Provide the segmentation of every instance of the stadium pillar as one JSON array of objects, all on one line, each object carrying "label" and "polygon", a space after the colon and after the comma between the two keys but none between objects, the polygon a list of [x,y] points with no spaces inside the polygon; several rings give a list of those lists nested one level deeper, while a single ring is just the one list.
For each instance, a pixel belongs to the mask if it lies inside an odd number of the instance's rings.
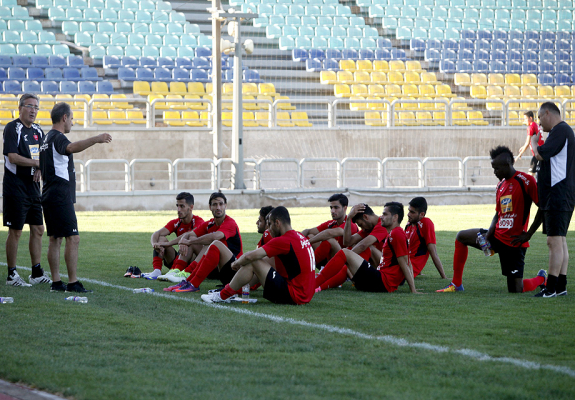
[{"label": "stadium pillar", "polygon": [[236,26],[234,38],[234,47],[235,45],[234,58],[233,87],[233,108],[232,131],[232,169],[231,178],[234,189],[245,189],[243,163],[244,165],[243,146],[243,107],[242,94],[243,84],[242,55],[242,48],[240,28],[241,24],[241,20],[238,16],[236,19]]},{"label": "stadium pillar", "polygon": [[213,156],[216,161],[222,158],[223,140],[222,132],[221,109],[221,96],[222,78],[221,73],[222,69],[221,58],[221,24],[224,19],[218,17],[218,12],[221,7],[221,0],[212,0],[212,8],[208,11],[212,11],[212,55],[219,55],[216,57],[212,57],[212,113],[209,117],[212,119],[213,135]]}]

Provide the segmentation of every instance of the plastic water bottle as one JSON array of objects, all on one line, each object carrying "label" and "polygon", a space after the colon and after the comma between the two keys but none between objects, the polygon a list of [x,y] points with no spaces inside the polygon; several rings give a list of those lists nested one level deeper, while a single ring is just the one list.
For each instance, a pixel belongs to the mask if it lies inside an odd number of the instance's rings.
[{"label": "plastic water bottle", "polygon": [[242,287],[242,303],[245,304],[249,304],[250,284],[249,286],[249,283]]},{"label": "plastic water bottle", "polygon": [[86,303],[88,302],[88,298],[87,297],[71,296],[66,298],[67,301],[70,301],[82,303]]},{"label": "plastic water bottle", "polygon": [[487,241],[485,237],[479,232],[477,234],[477,241],[481,248],[481,249],[484,253],[484,255],[488,257],[493,255],[495,253],[494,252],[491,248],[489,241]]},{"label": "plastic water bottle", "polygon": [[4,304],[5,303],[13,303],[14,301],[15,300],[11,297],[0,297],[0,303]]},{"label": "plastic water bottle", "polygon": [[133,293],[153,293],[154,291],[154,289],[146,287],[147,288],[139,288],[133,289]]}]

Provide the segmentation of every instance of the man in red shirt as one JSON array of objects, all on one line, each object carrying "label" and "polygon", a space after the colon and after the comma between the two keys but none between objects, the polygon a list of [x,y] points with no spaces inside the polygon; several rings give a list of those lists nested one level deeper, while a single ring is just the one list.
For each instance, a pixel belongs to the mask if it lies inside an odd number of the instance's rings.
[{"label": "man in red shirt", "polygon": [[[327,221],[316,227],[302,231],[303,235],[309,238],[310,243],[314,247],[316,261],[319,265],[323,265],[343,247],[343,229],[348,217],[346,216],[348,203],[348,198],[343,194],[334,194],[328,199],[332,220]],[[358,230],[357,224],[351,224],[352,234],[355,234]]]},{"label": "man in red shirt", "polygon": [[[532,137],[538,134],[540,129],[539,125],[534,121],[534,115],[532,111],[526,111],[524,115],[525,122],[527,126],[527,136],[525,144],[519,149],[519,153],[515,160],[521,159],[522,156],[527,149],[530,148],[532,154],[532,158],[530,163],[529,174],[535,176],[538,169],[538,164],[539,162],[535,156],[533,150],[531,146],[531,141]],[[541,135],[538,142],[538,146],[541,146],[545,143]]]},{"label": "man in red shirt", "polygon": [[182,255],[189,260],[192,252],[200,255],[185,269],[192,274],[179,284],[165,289],[166,291],[181,292],[198,292],[200,284],[214,271],[218,271],[219,279],[225,284],[230,282],[235,273],[231,268],[232,263],[243,254],[243,246],[239,229],[235,221],[226,214],[227,199],[223,193],[215,192],[210,196],[209,203],[213,218],[205,222],[191,232],[183,236],[179,243]]},{"label": "man in red shirt", "polygon": [[[292,229],[290,216],[288,211],[283,205],[273,209],[270,214],[270,229],[273,239],[263,246],[242,256],[232,264],[232,268],[238,271],[232,281],[219,292],[212,292],[200,297],[208,303],[225,302],[230,302],[230,298],[241,290],[242,286],[250,282],[255,273],[264,287],[263,297],[274,303],[298,305],[309,303],[314,294],[315,261],[313,249],[306,237]],[[265,257],[275,258],[275,268],[265,261]]]},{"label": "man in red shirt", "polygon": [[[164,275],[161,275],[162,264],[171,269],[166,275],[177,275],[183,270],[173,267],[174,260],[180,255],[173,246],[178,245],[182,235],[192,230],[204,222],[202,218],[193,214],[194,203],[194,199],[193,195],[187,192],[181,192],[176,197],[176,203],[178,218],[170,221],[162,228],[152,234],[151,239],[151,244],[153,248],[153,272],[142,274],[146,279],[154,280],[156,279],[167,280]],[[124,276],[139,277],[132,274],[134,267],[130,267]],[[173,233],[176,233],[176,238],[170,241],[166,238]]]},{"label": "man in red shirt", "polygon": [[257,248],[261,247],[272,239],[271,234],[267,228],[267,215],[273,210],[273,206],[265,206],[260,209],[259,214],[258,220],[256,222],[257,229],[259,234],[263,234],[261,238],[257,245]]},{"label": "man in red shirt", "polygon": [[427,207],[427,203],[425,197],[415,197],[409,203],[407,216],[408,218],[408,224],[405,229],[405,233],[408,239],[409,247],[409,257],[413,270],[414,277],[418,277],[426,264],[430,255],[441,277],[446,279],[442,264],[437,253],[435,231],[433,222],[426,217]]},{"label": "man in red shirt", "polygon": [[409,256],[407,239],[403,230],[400,225],[404,215],[403,204],[396,202],[390,202],[385,204],[383,213],[381,217],[381,225],[387,230],[388,234],[384,241],[381,262],[377,268],[372,267],[366,260],[351,250],[345,249],[337,253],[324,269],[321,274],[334,274],[338,273],[342,265],[346,264],[356,288],[361,291],[376,292],[394,292],[404,280],[408,283],[411,292],[416,293],[413,276],[413,272],[409,263]]},{"label": "man in red shirt", "polygon": [[452,292],[463,291],[462,276],[468,253],[468,246],[481,249],[477,241],[478,233],[482,234],[490,244],[492,251],[499,254],[502,275],[506,276],[509,293],[520,293],[534,290],[540,285],[544,284],[547,274],[545,270],[540,270],[535,278],[529,279],[523,279],[524,267],[524,260],[528,243],[516,243],[515,238],[525,232],[528,228],[529,214],[532,203],[538,203],[537,184],[533,176],[517,171],[513,168],[514,159],[511,150],[504,146],[498,146],[490,151],[491,162],[495,175],[500,181],[496,189],[496,213],[488,230],[478,228],[461,231],[456,236],[453,267],[454,273],[452,282],[448,286],[436,292]]}]

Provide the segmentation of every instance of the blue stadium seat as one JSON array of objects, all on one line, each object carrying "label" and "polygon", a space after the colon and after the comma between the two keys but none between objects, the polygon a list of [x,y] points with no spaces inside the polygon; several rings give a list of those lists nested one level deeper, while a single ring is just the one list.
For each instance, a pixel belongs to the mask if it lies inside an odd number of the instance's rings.
[{"label": "blue stadium seat", "polygon": [[473,66],[471,62],[470,61],[462,60],[458,60],[456,64],[456,68],[457,72],[467,73],[472,72],[473,72]]},{"label": "blue stadium seat", "polygon": [[538,31],[530,30],[528,30],[524,32],[524,39],[527,40],[531,39],[536,40],[540,40],[540,35]]},{"label": "blue stadium seat", "polygon": [[507,49],[507,45],[505,41],[498,39],[492,41],[492,51],[504,51]]},{"label": "blue stadium seat", "polygon": [[376,48],[375,51],[374,55],[376,60],[384,60],[388,61],[391,60],[391,50],[387,48]]},{"label": "blue stadium seat", "polygon": [[555,75],[555,84],[558,85],[567,85],[571,86],[573,83],[572,74],[560,73]]},{"label": "blue stadium seat", "polygon": [[157,81],[162,81],[167,82],[171,81],[172,77],[171,71],[168,69],[163,67],[159,67],[154,70],[154,80]]},{"label": "blue stadium seat", "polygon": [[474,59],[477,60],[489,61],[491,58],[490,51],[486,50],[476,50],[474,54]]},{"label": "blue stadium seat", "polygon": [[186,82],[190,81],[190,74],[189,70],[184,68],[177,67],[172,70],[172,79],[176,81],[179,81]]},{"label": "blue stadium seat", "polygon": [[507,59],[506,51],[502,50],[493,50],[491,53],[491,60],[498,61],[506,61]]},{"label": "blue stadium seat", "polygon": [[121,66],[121,62],[118,56],[107,56],[107,55],[103,57],[103,68],[118,68]]},{"label": "blue stadium seat", "polygon": [[96,93],[96,91],[94,83],[90,81],[82,81],[78,83],[78,89],[79,93],[86,94],[92,94]]},{"label": "blue stadium seat", "polygon": [[31,67],[26,70],[26,75],[28,80],[34,80],[39,81],[44,80],[44,69],[41,68]]},{"label": "blue stadium seat", "polygon": [[366,60],[374,60],[375,58],[375,54],[373,50],[371,49],[366,49],[364,48],[359,50],[359,59]]},{"label": "blue stadium seat", "polygon": [[45,69],[45,76],[46,80],[56,81],[60,81],[63,80],[62,71],[62,70],[63,69],[50,67]]},{"label": "blue stadium seat", "polygon": [[78,86],[76,82],[68,81],[61,81],[59,85],[60,89],[60,92],[64,94],[77,94],[78,92]]},{"label": "blue stadium seat", "polygon": [[136,70],[136,76],[137,80],[144,81],[152,81],[154,80],[154,76],[153,72],[150,68],[144,67],[138,67]]},{"label": "blue stadium seat", "polygon": [[140,65],[138,59],[132,56],[125,56],[121,58],[121,66],[124,67],[136,67]]},{"label": "blue stadium seat", "polygon": [[426,47],[426,41],[422,39],[411,39],[410,42],[410,48],[412,51],[421,52],[425,51]]},{"label": "blue stadium seat", "polygon": [[93,68],[89,67],[87,68],[83,68],[80,70],[81,74],[81,78],[84,80],[95,81],[100,81],[104,79],[100,77],[99,78],[96,68]]},{"label": "blue stadium seat", "polygon": [[541,85],[545,85],[549,86],[554,85],[554,82],[553,75],[547,73],[543,73],[538,75],[538,80]]},{"label": "blue stadium seat", "polygon": [[539,52],[539,41],[534,39],[529,39],[524,41],[524,50],[526,51],[530,50]]},{"label": "blue stadium seat", "polygon": [[22,93],[21,86],[20,82],[13,80],[8,80],[4,81],[4,92],[6,93],[10,93],[15,94]]},{"label": "blue stadium seat", "polygon": [[489,64],[487,61],[483,60],[475,60],[473,63],[473,69],[475,73],[485,73],[489,72]]},{"label": "blue stadium seat", "polygon": [[206,57],[195,57],[192,62],[192,64],[193,68],[202,69],[211,69],[211,65],[210,60]]},{"label": "blue stadium seat", "polygon": [[75,55],[71,55],[67,57],[67,65],[70,67],[79,68],[83,68],[87,67],[84,63],[83,58],[80,56]]},{"label": "blue stadium seat", "polygon": [[554,41],[547,39],[543,40],[540,40],[539,43],[539,49],[543,51],[544,50],[554,50],[555,46],[555,45]]},{"label": "blue stadium seat", "polygon": [[342,52],[342,59],[351,59],[355,60],[359,59],[359,55],[357,50],[351,49],[343,49]]},{"label": "blue stadium seat", "polygon": [[65,80],[78,81],[82,80],[79,70],[76,68],[64,68],[63,71],[63,77]]},{"label": "blue stadium seat", "polygon": [[158,60],[158,66],[171,69],[175,67],[175,63],[173,58],[169,57],[159,57]]},{"label": "blue stadium seat", "polygon": [[329,58],[326,58],[323,62],[323,68],[324,70],[339,71],[339,64],[337,60]]},{"label": "blue stadium seat", "polygon": [[571,41],[573,38],[571,32],[565,31],[559,31],[556,33],[557,37],[557,41]]},{"label": "blue stadium seat", "polygon": [[535,74],[538,73],[538,64],[536,61],[532,61],[524,60],[523,64],[522,65],[522,72],[525,73]]},{"label": "blue stadium seat", "polygon": [[201,69],[192,69],[190,73],[190,79],[193,81],[206,83],[211,81],[211,80],[205,70]]},{"label": "blue stadium seat", "polygon": [[[260,83],[264,82],[260,77],[259,72],[255,70],[249,70],[249,69],[243,71],[243,79],[245,82],[254,83]],[[317,62],[320,64],[320,69],[321,67],[321,63]],[[306,65],[306,70],[307,68],[307,63]]]},{"label": "blue stadium seat", "polygon": [[458,41],[450,39],[446,39],[443,43],[443,49],[446,50],[457,50],[459,46],[458,43]]},{"label": "blue stadium seat", "polygon": [[473,61],[474,59],[474,52],[471,50],[465,49],[461,49],[457,54],[457,58],[458,60],[469,61]]},{"label": "blue stadium seat", "polygon": [[109,94],[113,94],[114,90],[111,82],[109,81],[100,81],[96,83],[96,92],[98,93]]},{"label": "blue stadium seat", "polygon": [[12,62],[12,57],[9,55],[0,55],[0,67],[9,67],[13,65]]},{"label": "blue stadium seat", "polygon": [[457,54],[455,50],[448,49],[444,49],[441,53],[441,56],[443,60],[453,60],[453,61],[457,60]]},{"label": "blue stadium seat", "polygon": [[519,61],[508,61],[507,65],[507,69],[508,73],[515,73],[519,74],[522,73],[522,63]]},{"label": "blue stadium seat", "polygon": [[192,60],[190,58],[186,57],[178,57],[175,59],[175,63],[176,67],[184,68],[187,69],[191,69],[193,66]]},{"label": "blue stadium seat", "polygon": [[59,92],[59,88],[57,82],[53,81],[46,80],[46,81],[41,82],[41,92],[45,94],[54,94]]},{"label": "blue stadium seat", "polygon": [[439,50],[435,49],[426,49],[424,53],[424,57],[425,61],[434,62],[440,61],[441,59],[441,53]]},{"label": "blue stadium seat", "polygon": [[494,60],[489,63],[489,71],[495,73],[503,73],[507,72],[507,68],[505,62],[503,61],[498,60]]},{"label": "blue stadium seat", "polygon": [[544,30],[540,32],[540,40],[549,40],[553,42],[557,39],[556,36],[555,32],[547,31]]},{"label": "blue stadium seat", "polygon": [[211,57],[212,53],[211,48],[200,46],[202,47],[197,47],[195,50],[196,57]]},{"label": "blue stadium seat", "polygon": [[406,50],[394,48],[391,51],[391,59],[396,60],[400,60],[404,61],[407,59],[405,51]]},{"label": "blue stadium seat", "polygon": [[298,62],[304,61],[307,59],[309,59],[309,55],[308,51],[302,48],[296,48],[292,50],[292,57],[293,61]]},{"label": "blue stadium seat", "polygon": [[35,80],[31,80],[27,81],[22,82],[22,91],[26,93],[40,93],[41,91],[41,86],[39,82]]},{"label": "blue stadium seat", "polygon": [[313,48],[309,50],[309,58],[312,59],[320,60],[324,60],[326,57],[325,51],[321,49],[315,49]]},{"label": "blue stadium seat", "polygon": [[49,65],[47,57],[34,55],[30,57],[30,65],[33,67],[43,68],[47,68]]},{"label": "blue stadium seat", "polygon": [[8,80],[7,79],[7,74],[5,69],[4,68],[0,68],[0,81]]},{"label": "blue stadium seat", "polygon": [[475,46],[474,41],[469,39],[461,39],[459,42],[459,47],[458,45],[459,50],[471,50],[473,51]]},{"label": "blue stadium seat", "polygon": [[460,38],[462,39],[475,40],[477,39],[477,35],[475,31],[467,29],[462,29],[460,32]]},{"label": "blue stadium seat", "polygon": [[319,72],[323,70],[322,64],[320,60],[316,59],[307,59],[306,62],[306,71],[311,72]]},{"label": "blue stadium seat", "polygon": [[127,67],[119,67],[118,70],[118,79],[128,81],[135,81],[136,77],[134,69]]},{"label": "blue stadium seat", "polygon": [[554,74],[555,72],[555,68],[552,62],[548,61],[541,61],[539,64],[539,72],[542,74]]},{"label": "blue stadium seat", "polygon": [[342,58],[342,54],[341,50],[337,49],[330,48],[326,49],[326,59],[341,60]]},{"label": "blue stadium seat", "polygon": [[10,67],[7,72],[7,76],[9,80],[17,80],[21,81],[26,80],[26,73],[24,69],[19,67]]},{"label": "blue stadium seat", "polygon": [[538,52],[530,50],[526,50],[528,51],[524,51],[523,56],[523,60],[526,61],[532,61],[537,62],[539,61],[539,57]]},{"label": "blue stadium seat", "polygon": [[507,50],[514,50],[522,52],[523,50],[523,45],[522,41],[516,39],[512,39],[507,42]]},{"label": "blue stadium seat", "polygon": [[157,67],[157,59],[153,57],[144,56],[140,58],[139,65],[142,67],[154,68]]},{"label": "blue stadium seat", "polygon": [[447,73],[451,74],[456,72],[456,67],[454,62],[450,60],[441,60],[439,65],[439,69],[441,73]]},{"label": "blue stadium seat", "polygon": [[49,56],[49,63],[51,67],[55,67],[62,68],[66,66],[66,61],[64,57],[59,55],[51,55],[53,56]]},{"label": "blue stadium seat", "polygon": [[521,62],[523,59],[523,55],[521,51],[515,50],[509,50],[507,53],[507,60],[510,61],[517,61]]},{"label": "blue stadium seat", "polygon": [[570,73],[572,68],[571,66],[571,62],[567,61],[560,61],[555,63],[555,72],[559,74],[562,73]]},{"label": "blue stadium seat", "polygon": [[508,31],[508,40],[511,40],[516,39],[522,41],[524,40],[524,36],[522,32],[523,31],[511,29],[513,30]]}]

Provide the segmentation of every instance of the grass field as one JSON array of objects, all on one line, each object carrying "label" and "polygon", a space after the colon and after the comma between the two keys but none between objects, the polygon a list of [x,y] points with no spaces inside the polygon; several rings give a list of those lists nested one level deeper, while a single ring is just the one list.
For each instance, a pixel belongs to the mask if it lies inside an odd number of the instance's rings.
[{"label": "grass field", "polygon": [[[79,275],[85,286],[92,290],[87,304],[67,302],[64,294],[50,293],[48,287],[17,288],[0,286],[0,295],[14,297],[14,304],[0,304],[0,339],[4,345],[0,355],[0,378],[78,399],[300,398],[357,399],[391,398],[542,399],[575,399],[575,295],[552,299],[533,299],[532,294],[508,294],[497,257],[485,258],[481,252],[471,249],[464,275],[465,293],[445,294],[434,293],[449,282],[440,278],[430,260],[416,284],[425,294],[409,295],[406,285],[393,294],[358,293],[348,282],[342,288],[321,292],[306,306],[276,306],[263,299],[261,289],[251,294],[259,301],[253,305],[234,304],[214,306],[201,303],[199,293],[166,294],[160,290],[167,285],[161,282],[122,278],[127,266],[137,265],[144,271],[151,271],[150,234],[175,216],[175,212],[82,212],[78,214],[81,235]],[[457,230],[475,227],[488,227],[493,215],[494,206],[431,206],[428,215],[436,225],[439,253],[449,278],[452,274],[453,243]],[[245,251],[253,249],[259,238],[255,225],[258,210],[227,210],[241,228]],[[548,258],[544,235],[536,234],[527,253],[525,275],[530,278],[547,265]],[[291,209],[292,225],[298,231],[329,219],[328,207]],[[29,268],[27,249],[28,235],[25,231],[20,244],[18,264]],[[156,294],[132,294],[132,288],[149,286],[157,290]],[[220,282],[206,281],[201,287],[203,294]],[[47,241],[44,237],[43,266],[47,270]],[[0,242],[5,243],[7,231],[0,227]],[[573,250],[575,237],[571,231],[567,241]],[[27,277],[30,271],[20,268],[20,274]],[[208,218],[210,212],[200,211],[201,217]],[[1,278],[7,277],[4,263]]]}]

